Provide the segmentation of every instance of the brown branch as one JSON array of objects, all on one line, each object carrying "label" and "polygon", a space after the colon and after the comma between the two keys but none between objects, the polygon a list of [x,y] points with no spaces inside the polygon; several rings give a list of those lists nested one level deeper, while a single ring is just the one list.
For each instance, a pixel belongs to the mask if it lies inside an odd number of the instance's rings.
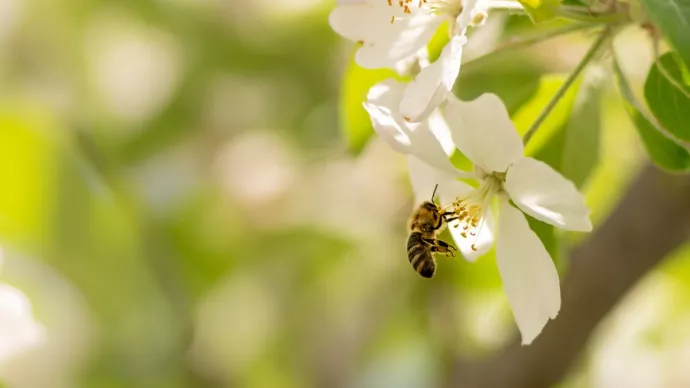
[{"label": "brown branch", "polygon": [[496,357],[475,363],[459,363],[453,370],[448,386],[467,388],[534,388],[549,387],[560,381],[583,350],[593,330],[601,320],[626,294],[635,283],[672,251],[688,240],[690,233],[690,176],[670,175],[648,166],[640,175],[612,214],[587,241],[574,250],[571,256],[572,265],[562,285],[562,307],[558,318],[547,325],[542,333],[531,346],[521,347],[517,342]]}]

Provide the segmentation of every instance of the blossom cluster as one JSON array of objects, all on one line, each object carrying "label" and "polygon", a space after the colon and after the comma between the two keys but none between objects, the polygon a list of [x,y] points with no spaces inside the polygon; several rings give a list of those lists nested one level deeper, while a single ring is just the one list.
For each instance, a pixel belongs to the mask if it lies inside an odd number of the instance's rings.
[{"label": "blossom cluster", "polygon": [[[462,50],[469,38],[468,31],[484,24],[493,0],[342,0],[329,16],[330,25],[338,34],[357,43],[356,64],[368,69],[412,67],[418,70],[410,82],[388,79],[371,87],[364,104],[377,134],[393,149],[407,156],[410,180],[418,202],[428,200],[437,184],[440,202],[454,212],[455,219],[449,223],[449,231],[466,260],[472,261],[489,251],[495,244],[498,267],[505,291],[524,344],[530,344],[539,334],[548,321],[558,314],[561,303],[558,273],[550,256],[538,236],[530,228],[525,215],[570,231],[591,231],[589,210],[574,184],[544,162],[525,156],[523,143],[513,124],[503,103],[498,96],[486,93],[471,101],[461,101],[451,92],[461,69]],[[430,64],[426,47],[433,35],[447,23],[449,38],[439,57]],[[459,170],[451,163],[450,156],[459,151],[473,163],[472,171]]]}]

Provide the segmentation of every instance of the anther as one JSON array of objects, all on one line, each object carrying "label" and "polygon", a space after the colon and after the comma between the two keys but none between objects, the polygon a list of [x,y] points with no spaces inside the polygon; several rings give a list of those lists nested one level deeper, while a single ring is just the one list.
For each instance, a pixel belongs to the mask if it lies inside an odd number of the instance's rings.
[{"label": "anther", "polygon": [[473,24],[472,25],[476,26],[480,25],[485,21],[487,16],[485,13],[480,12],[476,14],[475,14],[471,22]]}]

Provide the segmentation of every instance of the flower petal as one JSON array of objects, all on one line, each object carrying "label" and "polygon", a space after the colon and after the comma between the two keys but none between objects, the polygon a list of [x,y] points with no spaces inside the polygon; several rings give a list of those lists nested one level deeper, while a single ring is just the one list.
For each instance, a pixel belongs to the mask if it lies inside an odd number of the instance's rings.
[{"label": "flower petal", "polygon": [[436,109],[428,118],[428,125],[430,130],[438,140],[447,156],[451,156],[455,152],[456,148],[454,143],[453,143],[449,128],[442,114]]},{"label": "flower petal", "polygon": [[416,156],[426,163],[440,169],[448,174],[458,176],[462,174],[449,162],[448,157],[439,141],[431,131],[428,122],[416,123],[407,123],[399,113],[393,110],[399,104],[404,85],[392,79],[388,79],[371,88],[368,97],[368,102],[364,104],[365,109],[369,112],[374,129],[392,148],[401,153]]},{"label": "flower petal", "polygon": [[447,98],[459,74],[463,47],[467,40],[464,36],[454,36],[444,48],[439,58],[432,64],[422,69],[415,79],[408,84],[400,104],[400,111],[407,120],[413,122],[421,121],[426,117]]},{"label": "flower petal", "polygon": [[[388,5],[386,1],[371,0],[364,3],[340,4],[329,14],[329,22],[332,29],[341,35],[356,42],[361,42],[362,46],[358,49],[355,60],[360,66],[367,68],[395,68],[396,62],[415,53],[426,45],[433,35],[441,22],[440,18],[429,15],[415,13],[411,15],[405,15],[400,7]],[[391,23],[392,17],[400,17],[395,21]]]},{"label": "flower petal", "polygon": [[476,7],[482,9],[486,7],[477,3],[482,3],[482,1],[476,0],[465,0],[463,3],[463,10],[457,17],[455,21],[454,32],[456,34],[460,34],[465,35],[467,28],[472,24],[472,20],[476,13]]},{"label": "flower petal", "polygon": [[0,284],[0,364],[13,356],[26,350],[40,343],[44,336],[44,328],[34,320],[31,309],[31,304],[25,295],[20,291],[15,288],[5,284]]},{"label": "flower petal", "polygon": [[447,204],[451,202],[458,196],[465,195],[473,189],[468,185],[459,181],[455,180],[454,176],[447,173],[426,163],[417,156],[411,155],[407,157],[410,180],[415,196],[415,203],[419,204],[423,202],[432,200],[431,196],[437,185],[436,194],[439,199],[441,204]]},{"label": "flower petal", "polygon": [[464,102],[451,95],[445,108],[445,116],[450,128],[453,141],[461,152],[482,169],[486,172],[505,172],[508,166],[523,155],[523,146],[522,141],[511,121],[504,105],[500,98],[494,94],[485,93],[472,101]]},{"label": "flower petal", "polygon": [[554,264],[542,243],[536,235],[529,227],[524,215],[509,204],[507,198],[503,198],[500,205],[498,234],[497,239],[497,262],[504,289],[512,309],[515,320],[522,336],[522,345],[528,345],[539,335],[548,320],[556,317],[560,309],[561,300],[558,274]]},{"label": "flower petal", "polygon": [[532,158],[524,157],[519,159],[509,168],[504,186],[513,201],[522,211],[539,220],[568,230],[579,231],[592,231],[592,226],[589,216],[589,210],[584,201],[584,197],[580,194],[574,184],[545,163]]},{"label": "flower petal", "polygon": [[[490,250],[494,242],[494,232],[495,228],[493,215],[491,211],[487,210],[483,217],[476,236],[470,235],[466,238],[461,235],[463,231],[462,226],[457,220],[449,223],[449,230],[458,248],[461,252],[466,260],[473,263],[477,258],[482,256]],[[472,249],[473,245],[475,249]]]}]

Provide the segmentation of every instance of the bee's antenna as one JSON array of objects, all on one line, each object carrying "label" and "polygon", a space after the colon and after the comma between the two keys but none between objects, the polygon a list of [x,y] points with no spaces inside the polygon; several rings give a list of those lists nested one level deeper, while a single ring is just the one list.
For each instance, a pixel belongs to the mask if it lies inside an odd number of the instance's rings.
[{"label": "bee's antenna", "polygon": [[431,201],[433,204],[434,200],[435,194],[438,187],[438,185],[437,183],[432,194]]}]

